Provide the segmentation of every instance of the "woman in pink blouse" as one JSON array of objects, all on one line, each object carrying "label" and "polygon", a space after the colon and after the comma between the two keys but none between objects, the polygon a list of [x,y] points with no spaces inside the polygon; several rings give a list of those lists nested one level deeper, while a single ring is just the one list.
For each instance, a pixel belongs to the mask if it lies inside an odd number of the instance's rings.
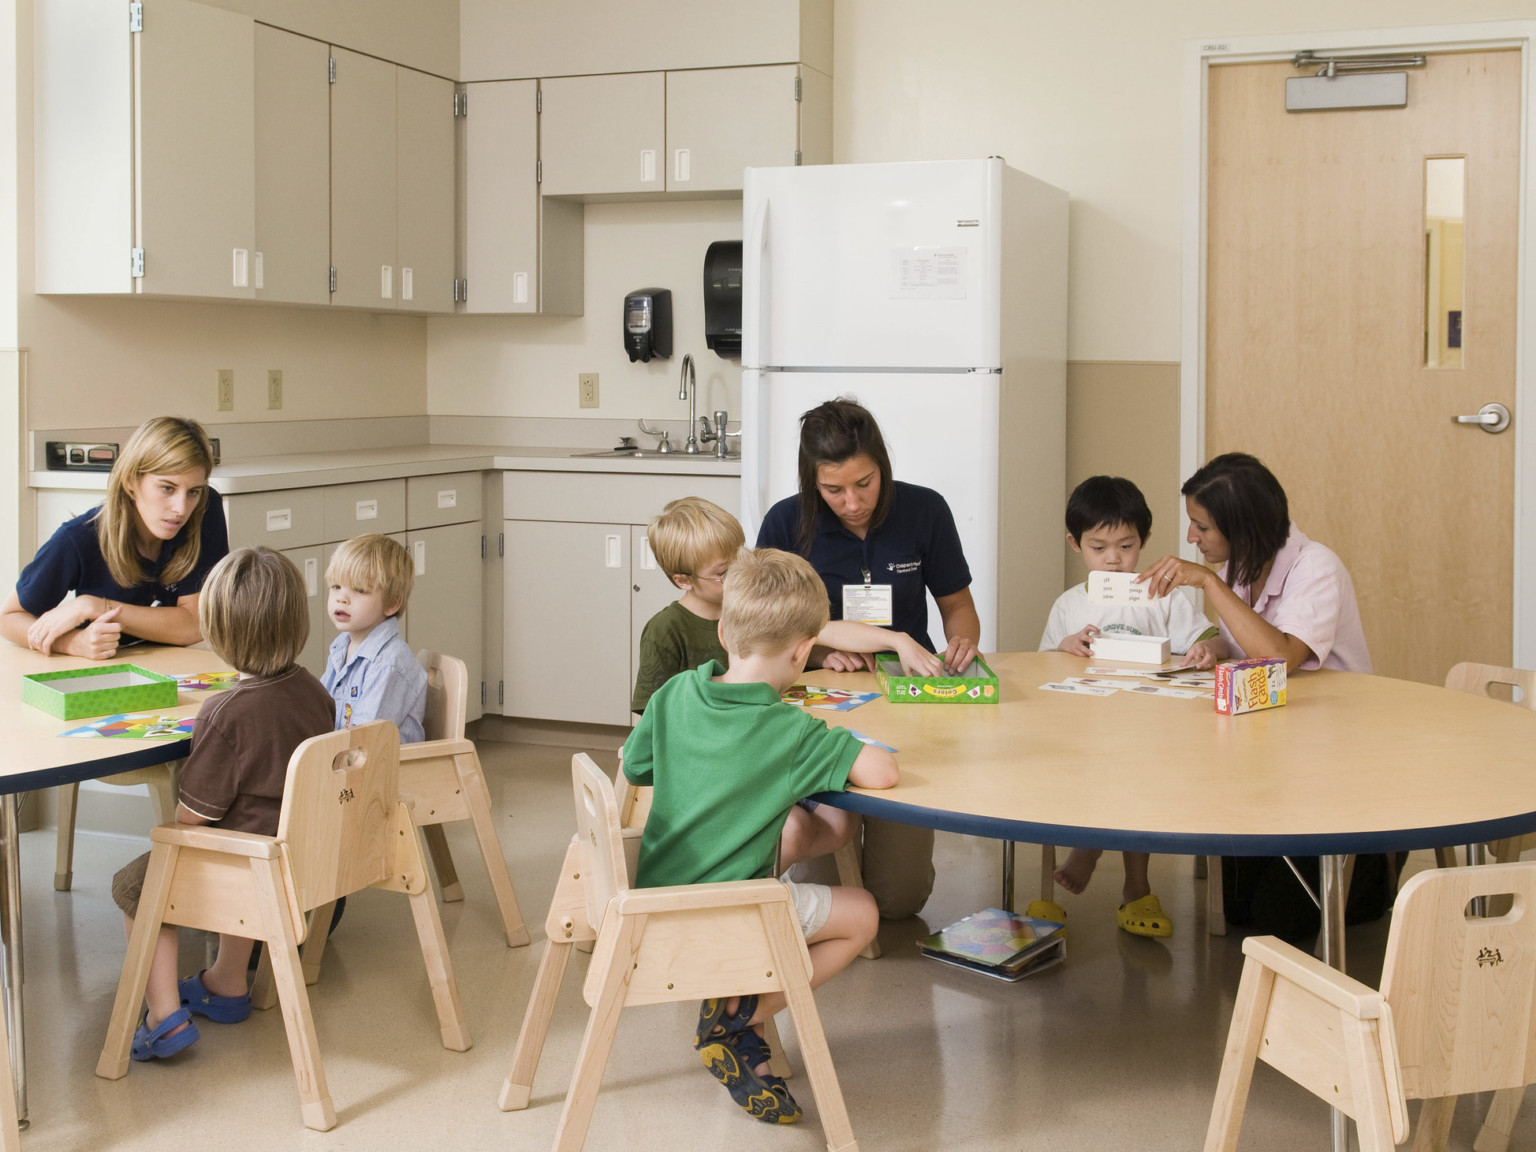
[{"label": "woman in pink blouse", "polygon": [[1222,660],[1245,657],[1284,657],[1289,671],[1323,668],[1370,673],[1372,668],[1351,578],[1334,551],[1307,537],[1290,522],[1286,494],[1274,475],[1254,456],[1232,452],[1213,459],[1189,478],[1182,488],[1190,524],[1187,540],[1198,547],[1207,565],[1220,565],[1217,570],[1172,556],[1163,557],[1140,575],[1155,598],[1185,584],[1203,592],[1218,614],[1220,635],[1192,645],[1183,662],[1207,669]]}]

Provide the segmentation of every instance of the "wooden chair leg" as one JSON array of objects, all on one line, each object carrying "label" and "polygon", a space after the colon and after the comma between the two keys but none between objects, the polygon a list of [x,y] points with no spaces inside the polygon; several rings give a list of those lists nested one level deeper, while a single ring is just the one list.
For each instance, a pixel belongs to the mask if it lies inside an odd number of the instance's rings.
[{"label": "wooden chair leg", "polygon": [[309,1128],[325,1132],[335,1126],[336,1118],[325,1075],[293,926],[289,915],[279,859],[251,859],[263,921],[263,961],[269,963],[281,1008],[300,1098],[302,1121]]},{"label": "wooden chair leg", "polygon": [[[860,837],[856,829],[853,839],[835,852],[834,859],[838,873],[839,886],[854,888],[863,888],[862,872],[860,860]],[[876,937],[859,954],[866,959],[878,959],[882,953]]]},{"label": "wooden chair leg", "polygon": [[1487,1115],[1473,1145],[1474,1152],[1507,1152],[1510,1140],[1510,1134],[1521,1109],[1525,1092],[1524,1087],[1501,1090],[1495,1093]]},{"label": "wooden chair leg", "polygon": [[[1361,1152],[1394,1152],[1395,1144],[1391,1111],[1387,1096],[1386,1077],[1397,1073],[1385,1066],[1377,1021],[1360,1019],[1341,1013],[1343,1038],[1354,1100],[1356,1134]],[[1444,1127],[1448,1133],[1450,1114],[1447,1109]],[[1443,1148],[1443,1135],[1437,1147]],[[1454,1097],[1449,1101],[1454,1108]],[[1402,1134],[1406,1138],[1406,1127]]]},{"label": "wooden chair leg", "polygon": [[1041,845],[1041,863],[1040,894],[1039,899],[1046,902],[1054,902],[1054,873],[1057,868],[1056,850],[1054,845]]},{"label": "wooden chair leg", "polygon": [[825,1142],[830,1152],[856,1152],[857,1146],[840,1086],[810,986],[804,975],[798,926],[784,905],[764,905],[760,907],[764,927],[777,967],[783,977],[784,991],[800,1043],[803,1062],[823,1124]]},{"label": "wooden chair leg", "polygon": [[56,891],[69,891],[72,885],[72,857],[75,833],[76,813],[79,787],[77,782],[59,786],[57,793],[57,824],[56,869],[54,887]]},{"label": "wooden chair leg", "polygon": [[1243,968],[1204,1146],[1204,1152],[1232,1152],[1237,1145],[1274,981],[1273,972],[1249,959]]},{"label": "wooden chair leg", "polygon": [[437,905],[429,885],[419,893],[408,896],[425,963],[440,1027],[443,1046],[451,1051],[467,1051],[472,1043],[463,1012]]},{"label": "wooden chair leg", "polygon": [[1227,924],[1224,913],[1224,887],[1221,856],[1207,856],[1206,897],[1208,934],[1215,936],[1223,936],[1227,934]]},{"label": "wooden chair leg", "polygon": [[273,968],[269,949],[264,942],[251,989],[252,1005],[254,1009],[266,1011],[278,1006],[278,996],[277,989],[273,976]]},{"label": "wooden chair leg", "polygon": [[1443,1152],[1446,1146],[1458,1098],[1454,1096],[1424,1099],[1421,1106],[1412,1147],[1413,1152]]},{"label": "wooden chair leg", "polygon": [[556,1129],[554,1152],[579,1152],[584,1143],[602,1076],[610,1051],[627,990],[634,954],[644,930],[645,916],[627,916],[619,919],[613,948],[606,951],[607,963],[603,969],[571,1082]]},{"label": "wooden chair leg", "polygon": [[148,788],[157,824],[163,824],[175,821],[178,798],[174,764],[166,764],[153,771],[144,782]]},{"label": "wooden chair leg", "polygon": [[572,950],[572,944],[550,940],[546,944],[516,1044],[509,1071],[498,1098],[498,1107],[503,1111],[520,1110],[527,1107],[531,1096],[531,1089],[549,1027],[567,963]]},{"label": "wooden chair leg", "polygon": [[462,901],[464,897],[462,885],[458,878],[443,828],[441,824],[422,825],[422,830],[434,871],[438,878],[442,899],[445,903]]},{"label": "wooden chair leg", "polygon": [[772,1055],[769,1062],[769,1067],[772,1074],[786,1080],[793,1077],[793,1069],[787,1058],[777,1024],[777,1017],[769,1017],[764,1023],[764,1040],[769,1046]]},{"label": "wooden chair leg", "polygon": [[152,851],[103,1047],[96,1069],[96,1076],[111,1080],[121,1079],[128,1070],[132,1038],[138,1024],[156,942],[164,918],[179,848],[168,844]]},{"label": "wooden chair leg", "polygon": [[1436,866],[1442,868],[1455,867],[1458,863],[1455,846],[1443,846],[1434,848]]},{"label": "wooden chair leg", "polygon": [[521,913],[492,816],[489,791],[477,756],[463,755],[455,758],[462,793],[501,914],[509,946],[515,947],[526,946],[531,939]]},{"label": "wooden chair leg", "polygon": [[304,942],[300,947],[301,962],[306,986],[312,986],[318,981],[329,936],[329,928],[335,912],[336,901],[315,907],[309,914],[309,927]]}]

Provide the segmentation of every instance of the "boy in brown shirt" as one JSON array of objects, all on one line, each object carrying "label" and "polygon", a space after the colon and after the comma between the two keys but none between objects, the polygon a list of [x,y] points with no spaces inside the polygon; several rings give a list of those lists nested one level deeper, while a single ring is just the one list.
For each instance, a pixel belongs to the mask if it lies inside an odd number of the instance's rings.
[{"label": "boy in brown shirt", "polygon": [[[289,559],[260,547],[239,549],[218,562],[204,584],[199,603],[199,622],[210,649],[242,673],[238,686],[210,698],[200,709],[180,778],[177,823],[215,826],[270,836],[276,834],[289,759],[300,742],[333,730],[334,711],[331,698],[315,677],[295,663],[308,637],[308,612],[302,576]],[[192,1013],[223,1024],[247,1019],[251,1009],[246,972],[254,940],[223,934],[213,967],[177,982],[178,929],[164,926],[157,941],[146,991],[146,1012],[134,1037],[130,1055],[139,1062],[174,1055],[199,1039]],[[146,852],[114,876],[113,897],[123,911],[130,936],[150,857]]]}]

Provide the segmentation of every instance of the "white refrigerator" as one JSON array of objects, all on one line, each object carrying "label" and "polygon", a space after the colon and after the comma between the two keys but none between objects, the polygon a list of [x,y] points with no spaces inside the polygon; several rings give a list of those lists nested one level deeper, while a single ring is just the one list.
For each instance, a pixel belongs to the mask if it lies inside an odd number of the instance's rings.
[{"label": "white refrigerator", "polygon": [[[751,542],[769,505],[797,490],[798,417],[829,398],[852,394],[876,416],[886,442],[895,478],[935,489],[950,503],[971,571],[984,651],[1034,650],[1051,605],[1063,588],[1068,199],[1064,192],[991,159],[746,169],[744,186],[742,519]],[[935,644],[944,645],[939,617],[930,600],[929,627]]]}]

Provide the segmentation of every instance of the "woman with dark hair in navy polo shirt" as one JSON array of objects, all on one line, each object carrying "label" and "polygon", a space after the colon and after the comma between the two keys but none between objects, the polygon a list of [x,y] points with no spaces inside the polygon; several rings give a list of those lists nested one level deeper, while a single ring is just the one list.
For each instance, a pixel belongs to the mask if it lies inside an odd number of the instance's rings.
[{"label": "woman with dark hair in navy polo shirt", "polygon": [[136,639],[174,645],[191,645],[202,639],[198,618],[198,597],[206,574],[229,551],[221,498],[207,485],[214,457],[202,426],[192,419],[156,417],[138,428],[114,464],[102,505],[63,524],[23,570],[15,589],[0,607],[0,635],[11,642],[37,651],[109,660],[121,643]]},{"label": "woman with dark hair in navy polo shirt", "polygon": [[[981,625],[969,587],[972,580],[952,514],[942,495],[932,490],[894,480],[883,438],[874,417],[854,400],[839,397],[802,415],[799,454],[799,494],[777,502],[765,515],[756,545],[794,551],[806,557],[827,586],[832,618],[882,623],[936,651],[928,632],[927,592],[932,594],[939,609],[946,645],[942,650],[946,672],[965,668],[977,654]],[[932,830],[877,820],[864,821],[864,881],[886,918],[906,917],[917,913],[933,889]],[[873,663],[866,655],[821,650],[821,666],[836,670],[861,670]]]}]

